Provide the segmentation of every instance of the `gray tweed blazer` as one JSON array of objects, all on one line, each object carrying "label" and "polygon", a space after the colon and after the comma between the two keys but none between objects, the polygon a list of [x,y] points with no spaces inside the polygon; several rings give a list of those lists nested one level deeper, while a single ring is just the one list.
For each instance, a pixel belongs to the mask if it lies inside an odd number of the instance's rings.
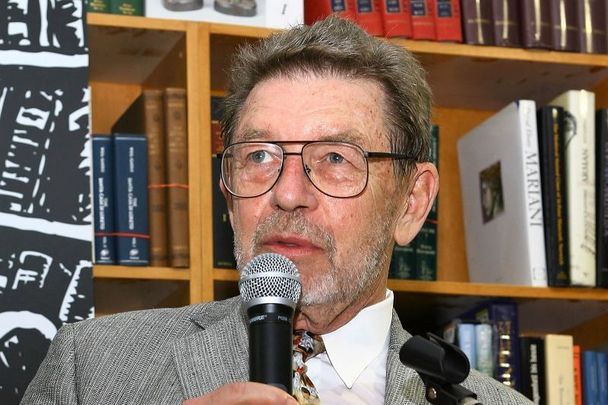
[{"label": "gray tweed blazer", "polygon": [[[202,395],[215,389],[228,382],[248,380],[248,345],[245,318],[239,297],[223,301],[200,304],[174,309],[159,309],[124,313],[66,325],[59,330],[40,369],[25,394],[21,404],[179,404],[185,399]],[[395,312],[391,328],[390,344],[387,362],[386,404],[425,404],[423,385],[416,372],[402,365],[399,359],[399,349],[410,336],[402,327]],[[463,385],[477,393],[484,405],[505,404],[527,404],[532,403],[513,390],[492,379],[473,371]]]}]

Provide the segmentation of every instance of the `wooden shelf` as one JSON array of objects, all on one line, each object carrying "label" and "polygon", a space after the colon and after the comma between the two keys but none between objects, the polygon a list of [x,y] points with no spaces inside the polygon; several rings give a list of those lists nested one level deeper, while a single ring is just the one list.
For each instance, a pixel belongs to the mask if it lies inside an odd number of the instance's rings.
[{"label": "wooden shelf", "polygon": [[182,280],[186,281],[190,279],[190,269],[183,269],[163,267],[147,267],[125,266],[116,266],[96,265],[93,269],[93,278],[131,279],[169,280]]},{"label": "wooden shelf", "polygon": [[214,268],[213,272],[214,278],[214,280],[219,281],[238,281],[239,279],[239,272],[233,269],[224,269]]}]

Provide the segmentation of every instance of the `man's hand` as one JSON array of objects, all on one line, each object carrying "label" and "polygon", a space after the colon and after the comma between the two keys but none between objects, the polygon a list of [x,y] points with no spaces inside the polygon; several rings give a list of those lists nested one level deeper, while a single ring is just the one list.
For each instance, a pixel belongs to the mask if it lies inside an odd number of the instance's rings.
[{"label": "man's hand", "polygon": [[203,396],[184,401],[183,405],[227,404],[270,404],[297,405],[297,401],[291,396],[278,388],[265,384],[250,382],[238,382],[225,385]]}]

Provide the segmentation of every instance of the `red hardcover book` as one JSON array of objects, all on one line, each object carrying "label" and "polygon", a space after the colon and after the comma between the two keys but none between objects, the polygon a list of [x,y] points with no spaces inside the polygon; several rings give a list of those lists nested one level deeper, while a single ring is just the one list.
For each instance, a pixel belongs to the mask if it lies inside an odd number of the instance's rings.
[{"label": "red hardcover book", "polygon": [[582,385],[581,362],[581,350],[580,345],[573,345],[573,354],[574,376],[574,387],[575,401],[574,405],[583,405],[582,394]]},{"label": "red hardcover book", "polygon": [[316,21],[323,19],[331,14],[336,14],[344,18],[356,21],[355,4],[356,0],[305,0],[304,5],[304,18],[305,24],[310,25]]},{"label": "red hardcover book", "polygon": [[434,0],[434,16],[436,40],[439,41],[445,41],[462,42],[462,33],[460,9],[460,0]]},{"label": "red hardcover book", "polygon": [[435,35],[434,6],[434,0],[411,0],[411,15],[413,35],[413,39],[418,39],[435,40],[436,36]]},{"label": "red hardcover book", "polygon": [[401,37],[412,38],[412,29],[410,11],[410,0],[381,0],[381,11],[383,20],[384,32],[384,37]]},{"label": "red hardcover book", "polygon": [[378,36],[384,36],[384,30],[381,9],[381,0],[356,0],[356,20],[361,27],[371,35]]}]

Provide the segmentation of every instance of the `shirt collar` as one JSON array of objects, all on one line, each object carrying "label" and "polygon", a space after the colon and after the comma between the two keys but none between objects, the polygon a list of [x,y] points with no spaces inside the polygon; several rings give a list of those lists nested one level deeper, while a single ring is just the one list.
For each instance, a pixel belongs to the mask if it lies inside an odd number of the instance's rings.
[{"label": "shirt collar", "polygon": [[362,310],[346,324],[331,333],[322,335],[328,357],[335,370],[347,387],[351,388],[361,373],[381,352],[387,344],[387,339],[390,329],[394,296],[392,291],[387,289],[385,299]]}]

